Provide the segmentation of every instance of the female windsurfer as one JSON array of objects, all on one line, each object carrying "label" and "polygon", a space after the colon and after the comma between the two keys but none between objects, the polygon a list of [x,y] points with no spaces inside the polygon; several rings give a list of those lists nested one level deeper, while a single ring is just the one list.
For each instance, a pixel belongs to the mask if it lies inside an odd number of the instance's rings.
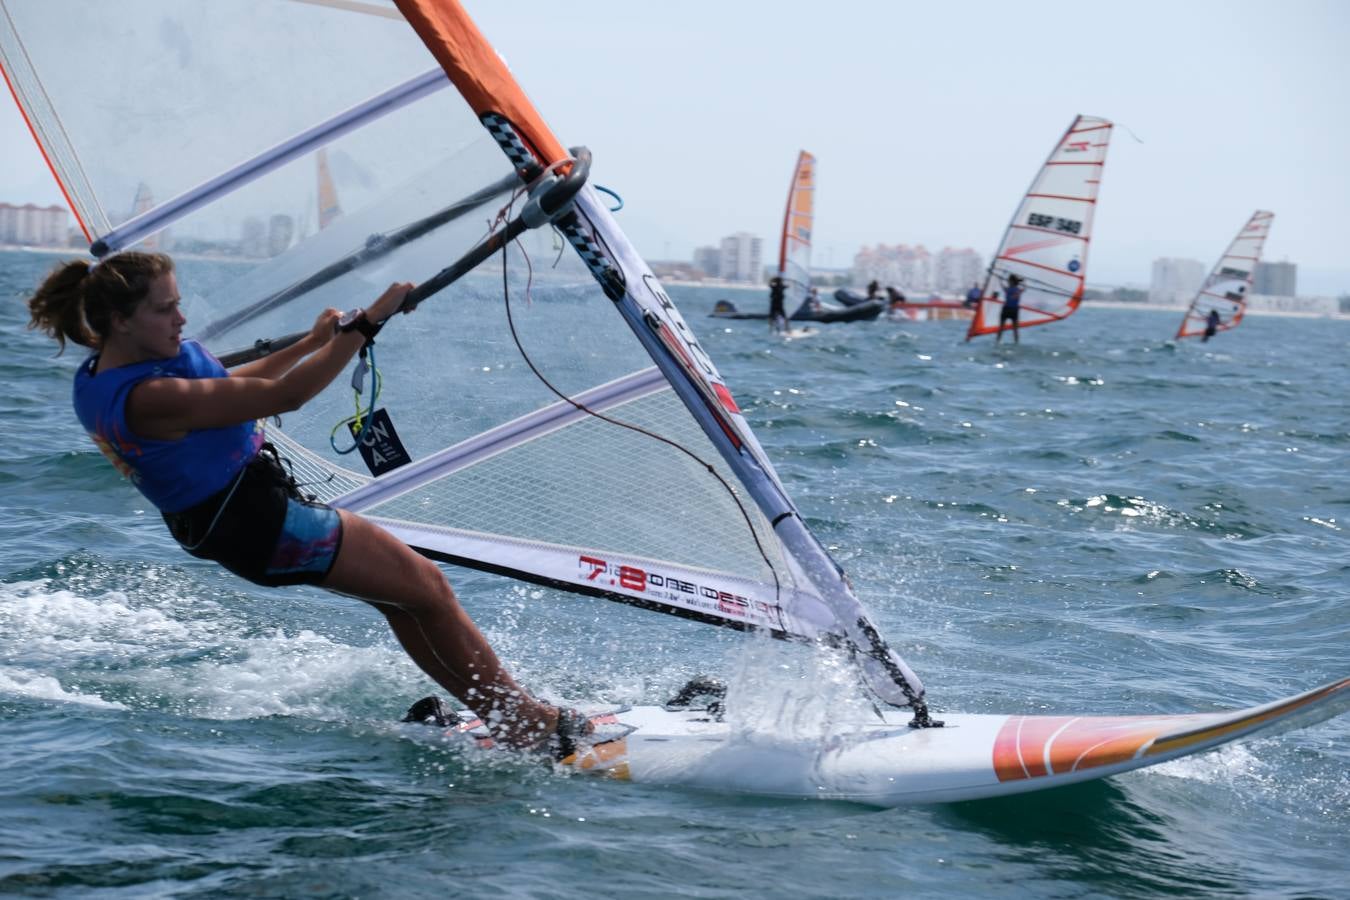
[{"label": "female windsurfer", "polygon": [[230,372],[196,342],[182,339],[184,318],[172,260],[162,253],[123,252],[92,266],[86,261],[69,261],[55,268],[29,301],[30,328],[41,328],[64,348],[68,339],[94,351],[76,372],[74,391],[75,413],[100,449],[162,513],[172,534],[191,555],[216,561],[230,571],[264,587],[311,584],[363,599],[381,612],[408,655],[429,676],[471,708],[505,745],[565,753],[584,726],[579,715],[537,701],[515,683],[459,602],[439,567],[361,516],[304,498],[263,433],[264,418],[300,408],[334,379],[374,332],[372,325],[398,313],[412,284],[393,284],[368,308],[342,317],[332,308],[320,313],[308,335],[294,345]]},{"label": "female windsurfer", "polygon": [[1018,325],[1020,310],[1020,302],[1023,291],[1023,279],[1017,274],[1008,275],[999,321],[999,329],[995,339],[996,344],[1001,342],[1005,322],[1011,322],[1012,329],[1015,343],[1020,343]]},{"label": "female windsurfer", "polygon": [[1202,343],[1207,341],[1216,334],[1222,321],[1219,313],[1217,309],[1211,309],[1206,318],[1206,323],[1202,338]]}]

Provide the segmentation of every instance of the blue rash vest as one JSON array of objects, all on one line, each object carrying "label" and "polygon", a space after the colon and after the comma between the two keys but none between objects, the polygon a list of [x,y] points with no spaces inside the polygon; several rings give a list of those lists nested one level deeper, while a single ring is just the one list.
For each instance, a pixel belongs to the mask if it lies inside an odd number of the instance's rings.
[{"label": "blue rash vest", "polygon": [[257,420],[220,428],[193,430],[180,440],[166,441],[137,436],[126,422],[126,403],[132,389],[142,381],[160,377],[199,378],[229,377],[221,363],[195,341],[184,341],[177,357],[146,361],[92,373],[99,357],[94,354],[77,369],[72,398],[78,419],[105,456],[161,511],[171,513],[186,510],[226,487],[240,470],[256,456],[263,441],[263,420]]},{"label": "blue rash vest", "polygon": [[1020,309],[1020,301],[1024,288],[1019,284],[1008,284],[1004,293],[1004,309],[1015,310]]}]

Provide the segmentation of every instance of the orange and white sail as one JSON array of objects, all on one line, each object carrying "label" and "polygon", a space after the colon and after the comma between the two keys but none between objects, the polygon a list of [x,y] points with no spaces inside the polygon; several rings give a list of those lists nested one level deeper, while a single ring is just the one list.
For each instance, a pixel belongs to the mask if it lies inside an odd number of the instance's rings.
[{"label": "orange and white sail", "polygon": [[1247,299],[1253,280],[1255,267],[1260,261],[1265,241],[1274,218],[1274,212],[1257,210],[1251,217],[1216,264],[1190,305],[1176,333],[1176,339],[1206,335],[1213,318],[1214,332],[1230,330],[1240,323],[1245,313]]},{"label": "orange and white sail", "polygon": [[799,153],[789,191],[781,236],[778,273],[785,285],[785,310],[790,312],[798,308],[808,293],[810,286],[810,265],[816,179],[816,158],[804,150]]},{"label": "orange and white sail", "polygon": [[1020,203],[990,265],[982,293],[966,338],[998,333],[1003,298],[1010,276],[1019,276],[1023,285],[1018,326],[1022,328],[1051,323],[1066,318],[1079,308],[1084,292],[1089,248],[1099,190],[1113,125],[1108,120],[1079,114],[1056,145]]}]

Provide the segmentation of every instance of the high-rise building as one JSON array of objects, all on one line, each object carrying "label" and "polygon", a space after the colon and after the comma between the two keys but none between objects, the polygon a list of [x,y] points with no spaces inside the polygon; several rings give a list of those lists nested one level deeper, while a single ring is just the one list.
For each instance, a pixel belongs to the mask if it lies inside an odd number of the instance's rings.
[{"label": "high-rise building", "polygon": [[718,277],[720,270],[721,251],[719,247],[705,246],[694,249],[693,264],[707,276]]},{"label": "high-rise building", "polygon": [[936,263],[936,287],[939,291],[964,294],[972,284],[983,282],[984,268],[981,256],[972,248],[955,249],[948,247],[938,253]]},{"label": "high-rise building", "polygon": [[67,240],[68,216],[67,210],[59,206],[40,207],[33,204],[18,206],[0,202],[0,243],[40,246],[64,246]]},{"label": "high-rise building", "polygon": [[240,254],[247,257],[264,258],[267,254],[267,229],[263,220],[255,216],[250,216],[243,219],[239,249]]},{"label": "high-rise building", "polygon": [[1285,262],[1258,262],[1254,271],[1252,294],[1280,297],[1293,297],[1297,295],[1297,264]]},{"label": "high-rise building", "polygon": [[293,239],[295,229],[293,216],[284,214],[273,214],[269,220],[267,240],[267,256],[272,257],[280,255],[289,247]]},{"label": "high-rise building", "polygon": [[894,286],[906,291],[931,291],[937,286],[936,269],[932,255],[921,245],[911,247],[903,243],[894,246],[878,245],[874,247],[864,247],[855,255],[851,275],[854,285],[861,285],[876,281],[883,286]]},{"label": "high-rise building", "polygon": [[740,232],[721,239],[718,275],[725,280],[758,283],[763,279],[761,260],[762,239],[745,232]]},{"label": "high-rise building", "polygon": [[1149,294],[1149,303],[1173,306],[1189,304],[1204,282],[1206,271],[1203,264],[1197,260],[1180,258],[1158,258],[1153,263]]}]

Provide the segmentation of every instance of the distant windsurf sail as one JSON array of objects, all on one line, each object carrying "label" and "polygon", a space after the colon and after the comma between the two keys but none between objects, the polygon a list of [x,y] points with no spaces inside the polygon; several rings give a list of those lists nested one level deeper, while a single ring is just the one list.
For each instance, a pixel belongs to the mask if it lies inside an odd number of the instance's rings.
[{"label": "distant windsurf sail", "polygon": [[816,159],[807,151],[800,151],[795,168],[788,196],[780,244],[780,259],[778,273],[785,285],[784,308],[790,312],[796,310],[806,298],[810,288],[810,266],[812,231],[813,227]]},{"label": "distant windsurf sail", "polygon": [[[462,8],[451,0],[183,3],[174,0],[82,5],[77,29],[63,5],[0,0],[0,65],[97,256],[140,245],[172,223],[179,250],[187,330],[219,355],[307,329],[322,309],[367,303],[392,280],[428,281],[452,263],[501,238],[500,222],[520,223],[527,190],[576,171],[583,153],[565,150]],[[412,461],[376,478],[357,470],[331,439],[354,405],[343,378],[270,431],[308,490],[336,506],[360,511],[432,558],[714,624],[836,644],[850,652],[879,699],[924,713],[922,683],[882,638],[834,560],[803,522],[713,363],[592,187],[548,222],[546,218],[407,318],[392,319],[375,347],[383,385],[382,403]],[[314,204],[313,154],[322,147],[362,177],[343,184],[342,216],[271,255],[252,251],[258,223],[306,220]],[[158,205],[129,217],[118,202],[153,172]],[[127,128],[128,101],[134,103],[137,128]]]},{"label": "distant windsurf sail", "polygon": [[325,149],[321,147],[316,152],[317,179],[318,185],[318,222],[320,230],[326,228],[342,214]]},{"label": "distant windsurf sail", "polygon": [[991,263],[966,339],[998,332],[1002,303],[1010,276],[1019,276],[1024,288],[1020,305],[1019,328],[1048,324],[1068,317],[1079,307],[1083,297],[1089,247],[1099,188],[1113,125],[1104,119],[1080,115],[1074,120],[1036,176],[1017,209]]},{"label": "distant windsurf sail", "polygon": [[1215,332],[1230,330],[1238,325],[1243,317],[1256,266],[1260,261],[1264,244],[1274,217],[1274,212],[1257,210],[1244,227],[1232,241],[1207,278],[1186,312],[1176,334],[1176,339],[1206,335],[1213,317]]}]

